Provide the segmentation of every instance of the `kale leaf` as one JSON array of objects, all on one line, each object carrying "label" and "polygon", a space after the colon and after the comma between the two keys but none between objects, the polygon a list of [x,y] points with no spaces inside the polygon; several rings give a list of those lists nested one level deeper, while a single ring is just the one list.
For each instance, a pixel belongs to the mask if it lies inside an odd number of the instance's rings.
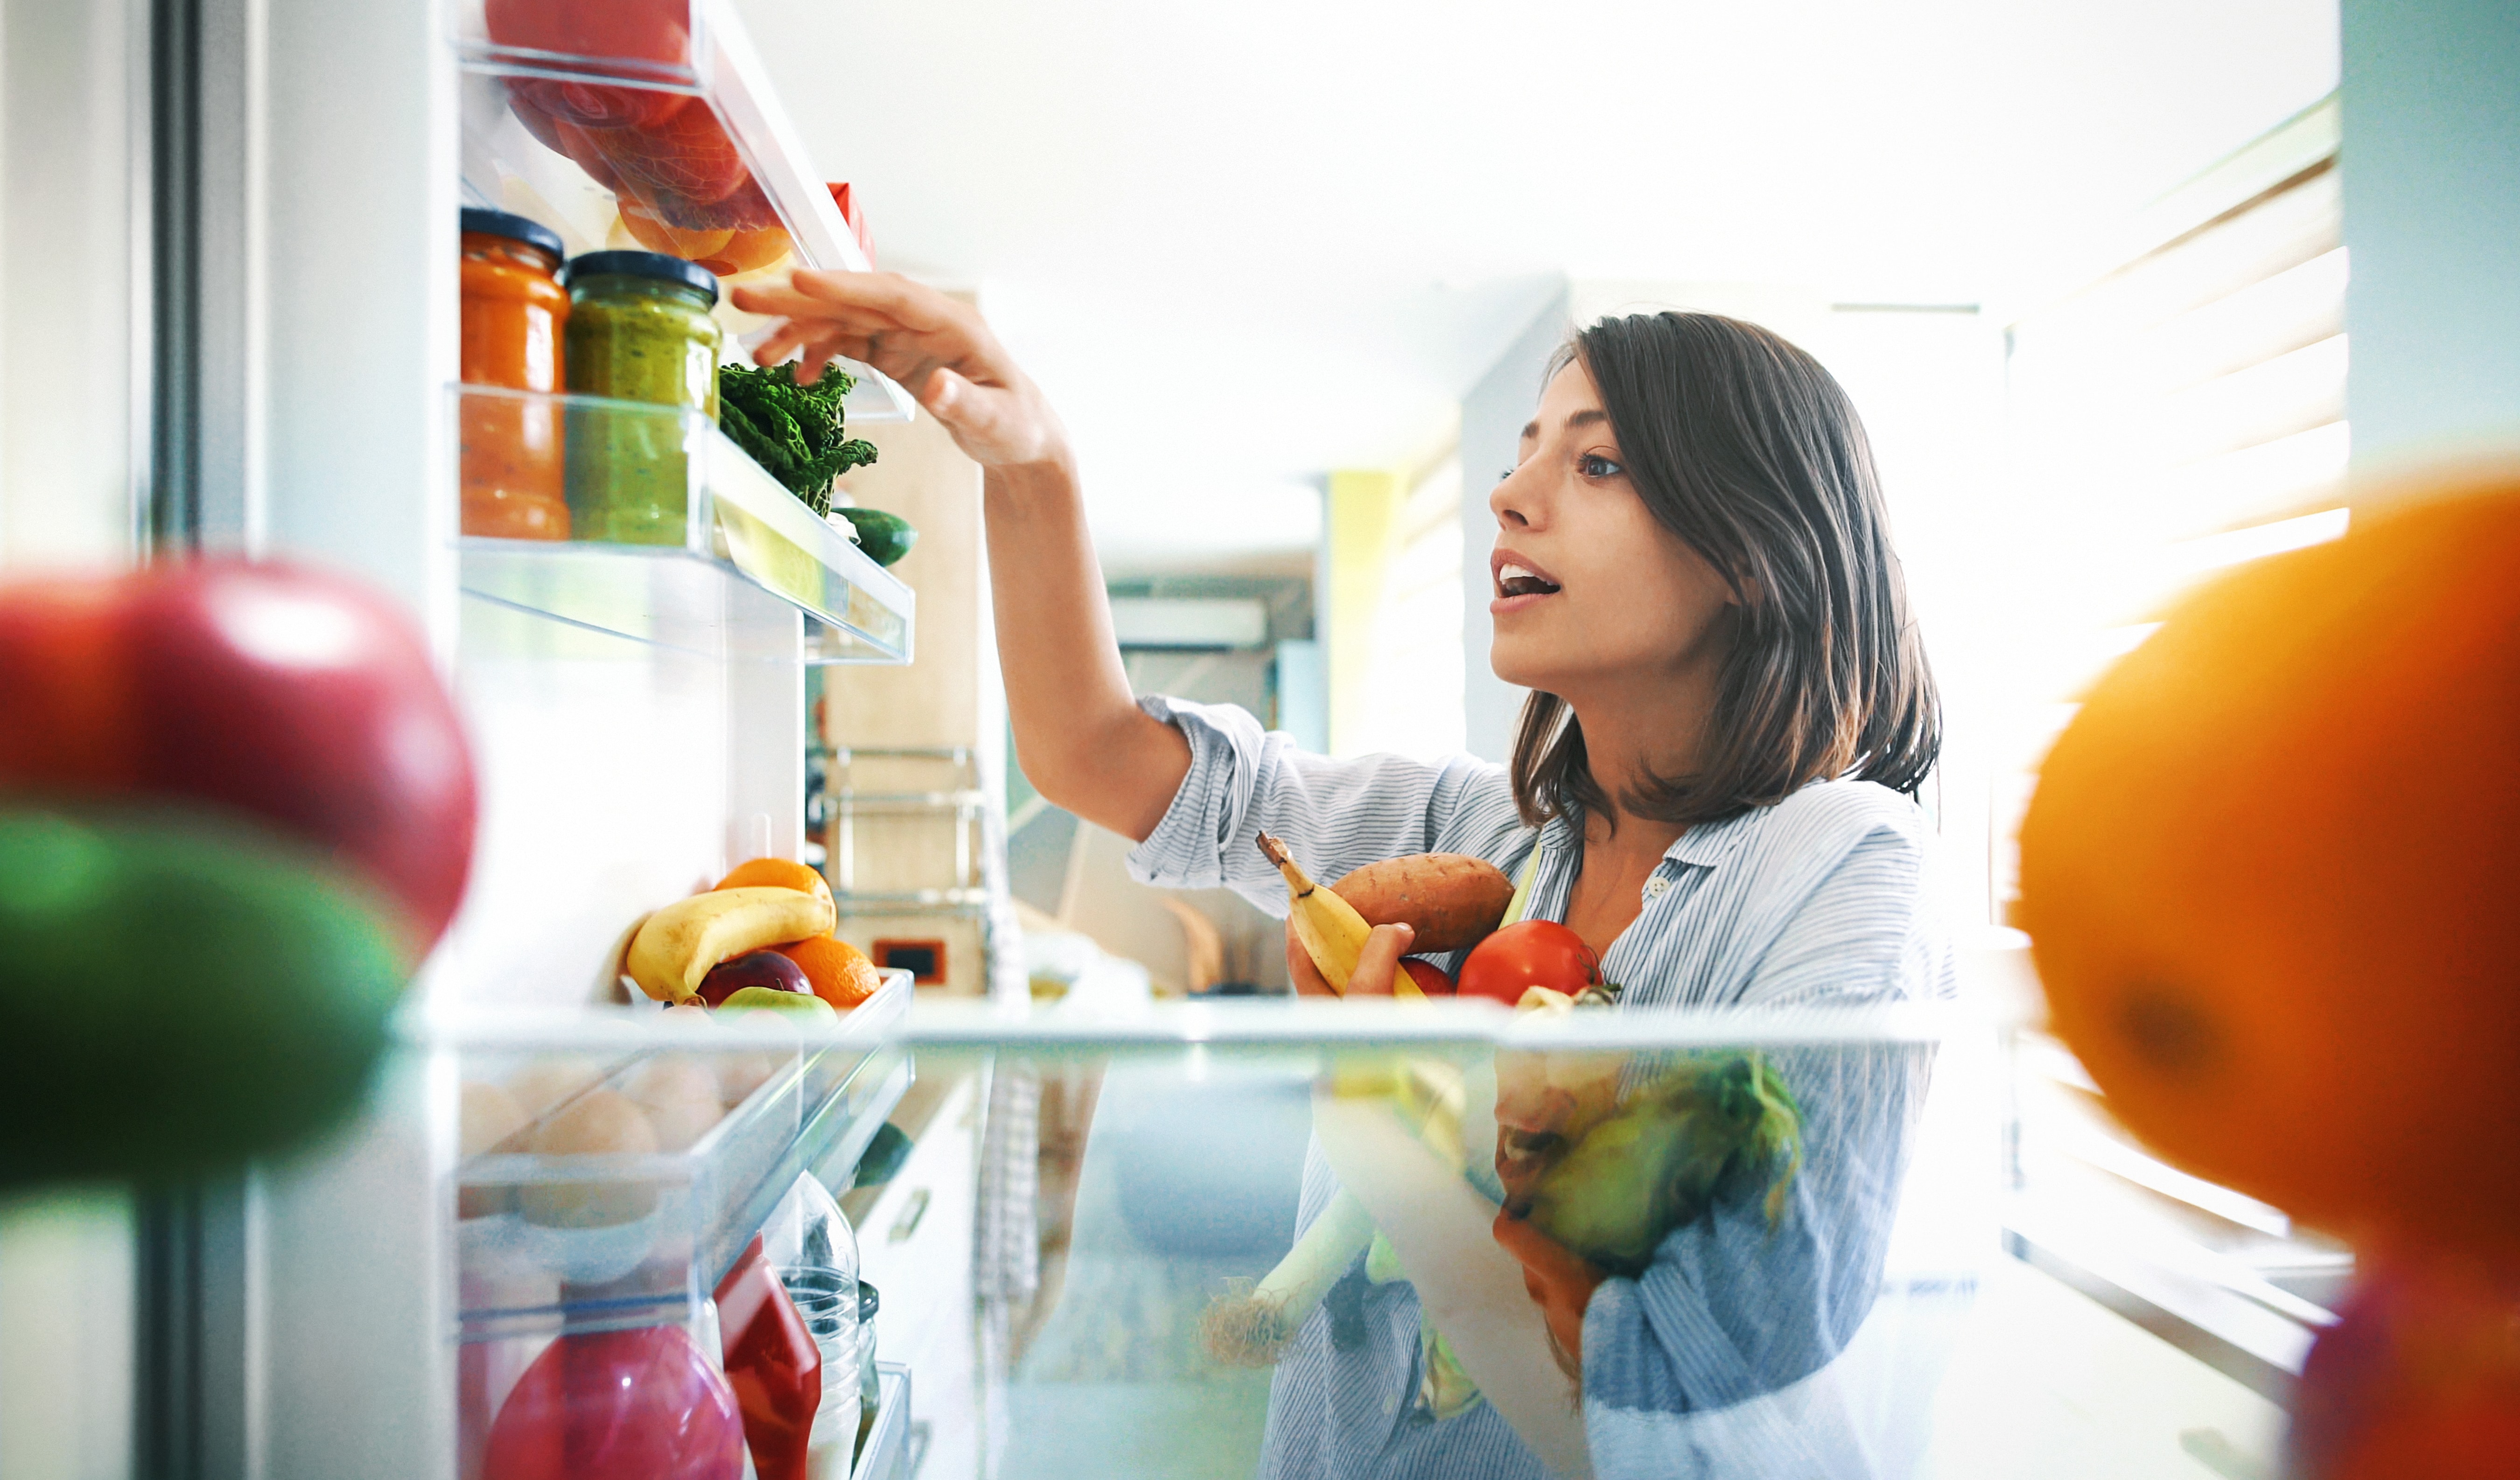
[{"label": "kale leaf", "polygon": [[833,364],[812,386],[797,385],[792,362],[762,369],[731,363],[719,368],[720,424],[727,436],[819,516],[830,515],[832,482],[841,471],[877,462],[877,449],[865,440],[843,438],[841,402],[856,381]]}]

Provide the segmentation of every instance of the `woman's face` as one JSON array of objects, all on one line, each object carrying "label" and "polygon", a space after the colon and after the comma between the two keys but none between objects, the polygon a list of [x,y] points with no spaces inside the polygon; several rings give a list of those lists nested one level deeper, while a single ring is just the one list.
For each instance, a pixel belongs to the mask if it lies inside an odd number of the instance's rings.
[{"label": "woman's face", "polygon": [[1555,694],[1582,706],[1588,695],[1605,698],[1633,683],[1668,683],[1719,656],[1732,591],[1711,564],[1655,519],[1631,482],[1622,451],[1590,373],[1579,358],[1558,372],[1546,387],[1535,418],[1522,433],[1516,466],[1489,496],[1499,528],[1492,559],[1493,670],[1507,682]]}]

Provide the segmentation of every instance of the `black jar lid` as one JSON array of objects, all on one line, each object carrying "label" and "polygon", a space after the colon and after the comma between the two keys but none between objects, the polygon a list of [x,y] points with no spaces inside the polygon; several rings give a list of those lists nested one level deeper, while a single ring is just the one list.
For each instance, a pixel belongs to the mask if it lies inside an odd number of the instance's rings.
[{"label": "black jar lid", "polygon": [[544,251],[557,261],[564,256],[563,241],[556,231],[528,218],[507,212],[477,207],[464,207],[461,211],[461,232],[468,234],[487,234],[517,241]]},{"label": "black jar lid", "polygon": [[712,306],[718,298],[717,277],[698,264],[666,254],[636,250],[608,250],[582,254],[566,262],[560,279],[565,285],[590,276],[633,276],[671,283],[703,292]]},{"label": "black jar lid", "polygon": [[858,1286],[859,1294],[858,1314],[861,1323],[872,1322],[879,1312],[880,1300],[878,1291],[876,1286],[861,1279]]}]

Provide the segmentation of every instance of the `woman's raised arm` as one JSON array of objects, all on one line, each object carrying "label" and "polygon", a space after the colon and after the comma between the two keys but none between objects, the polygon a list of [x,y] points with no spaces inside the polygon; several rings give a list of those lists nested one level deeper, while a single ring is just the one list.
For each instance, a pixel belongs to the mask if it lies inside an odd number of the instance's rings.
[{"label": "woman's raised arm", "polygon": [[787,319],[754,353],[766,365],[801,348],[800,379],[810,381],[839,355],[873,366],[910,390],[984,470],[984,512],[999,650],[1019,764],[1041,795],[1088,820],[1142,842],[1160,823],[1191,765],[1190,745],[1177,729],[1141,711],[1131,694],[1086,521],[1072,450],[1057,415],[971,306],[896,275],[797,271],[788,287],[738,288],[735,306]]}]

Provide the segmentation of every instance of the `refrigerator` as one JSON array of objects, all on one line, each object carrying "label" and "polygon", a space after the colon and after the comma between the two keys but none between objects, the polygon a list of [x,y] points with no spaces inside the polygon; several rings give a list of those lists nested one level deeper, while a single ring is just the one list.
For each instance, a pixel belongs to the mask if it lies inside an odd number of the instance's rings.
[{"label": "refrigerator", "polygon": [[[894,125],[868,118],[843,158],[804,147],[728,0],[138,0],[9,11],[7,243],[6,322],[10,564],[234,553],[345,570],[389,595],[426,633],[471,727],[484,808],[468,903],[415,981],[360,1115],[299,1154],[173,1187],[77,1194],[10,1278],[11,1449],[29,1473],[168,1477],[921,1476],[1301,1473],[1386,1453],[1439,1473],[1963,1474],[2096,1444],[2138,1390],[2149,1446],[2128,1472],[2249,1474],[2280,1430],[2281,1372],[2242,1382],[2170,1344],[2118,1351],[2105,1309],[2031,1304],[2044,1407],[2010,1401],[2024,1371],[1983,1317],[2028,1268],[2002,1248],[2004,1069],[1984,1015],[1930,1008],[1671,1018],[1482,1008],[1152,1001],[1142,973],[1073,941],[1014,942],[984,999],[924,996],[904,970],[835,1023],[673,1021],[619,986],[637,921],[753,858],[806,858],[808,670],[918,661],[918,595],[797,502],[703,416],[460,383],[457,212],[480,205],[535,218],[577,252],[645,245],[624,205],[670,213],[620,154],[574,154],[551,117],[673,116],[739,224],[686,215],[684,234],[754,234],[736,280],[871,263],[862,220],[835,191]],[[1603,1349],[1633,1354],[1624,1388],[1581,1365],[1490,1225],[1573,1141],[1532,1103],[1603,1105],[1639,1094],[1678,1121],[1729,1104],[1736,1140],[1699,1143],[1704,1186],[1669,1206],[1614,1188],[1594,1213],[1637,1238],[1702,1222],[1714,1241],[1688,1290],[1663,1289],[1604,1232]],[[683,524],[645,545],[468,536],[459,511],[468,413],[536,403],[575,435],[636,430],[683,491]],[[855,1433],[813,1424],[838,1411],[870,1303],[875,1357]],[[867,372],[846,405],[852,425],[916,416],[908,394]],[[840,1263],[828,1202],[855,1246],[856,1310],[795,1273]],[[1728,1354],[1715,1375],[1672,1366],[1681,1348]],[[725,315],[730,358],[762,326]]]}]

